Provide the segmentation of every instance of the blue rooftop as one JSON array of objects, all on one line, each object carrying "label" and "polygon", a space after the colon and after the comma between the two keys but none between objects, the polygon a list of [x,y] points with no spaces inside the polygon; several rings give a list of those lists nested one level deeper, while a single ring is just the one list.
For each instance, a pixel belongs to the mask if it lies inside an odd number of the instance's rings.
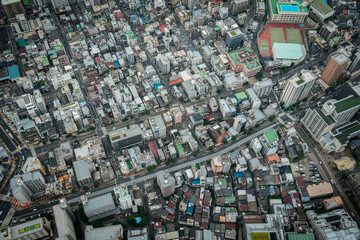
[{"label": "blue rooftop", "polygon": [[197,50],[193,47],[190,47],[190,50],[193,52]]},{"label": "blue rooftop", "polygon": [[13,66],[9,66],[7,69],[9,74],[9,78],[10,80],[15,79],[20,77],[20,73],[17,65],[11,65]]}]

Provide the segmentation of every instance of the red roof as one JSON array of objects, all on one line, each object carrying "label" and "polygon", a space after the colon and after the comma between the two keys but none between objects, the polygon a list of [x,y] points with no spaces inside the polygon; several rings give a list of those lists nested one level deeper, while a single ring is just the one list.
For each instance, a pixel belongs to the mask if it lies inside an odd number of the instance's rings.
[{"label": "red roof", "polygon": [[114,63],[113,62],[110,62],[106,63],[106,65],[107,67],[114,66]]},{"label": "red roof", "polygon": [[240,205],[240,207],[239,207],[241,211],[249,211],[249,206],[247,205]]},{"label": "red roof", "polygon": [[284,203],[287,204],[292,204],[292,200],[290,195],[286,195],[282,198],[284,199]]},{"label": "red roof", "polygon": [[206,115],[204,118],[210,121],[215,121],[216,119],[214,113],[209,113],[211,114]]},{"label": "red roof", "polygon": [[205,229],[209,228],[208,227],[208,223],[201,223],[200,226],[200,228]]},{"label": "red roof", "polygon": [[162,33],[163,32],[166,26],[162,25],[164,26],[160,26],[159,29]]},{"label": "red roof", "polygon": [[156,159],[157,157],[158,159],[158,154],[155,146],[153,142],[149,142],[148,145],[150,150]]},{"label": "red roof", "polygon": [[162,20],[161,19],[160,24],[161,26],[165,26],[165,22]]},{"label": "red roof", "polygon": [[174,221],[175,217],[175,215],[169,213],[166,218],[168,219],[166,220],[172,221],[170,222]]},{"label": "red roof", "polygon": [[173,209],[175,208],[175,204],[173,202],[169,202],[168,206]]},{"label": "red roof", "polygon": [[192,194],[191,194],[188,192],[184,192],[184,194],[183,195],[190,198]]},{"label": "red roof", "polygon": [[275,175],[274,176],[275,182],[276,184],[280,184],[281,183],[280,178],[281,177],[277,174]]},{"label": "red roof", "polygon": [[95,60],[96,63],[100,63],[101,61],[102,60],[98,57],[96,57]]},{"label": "red roof", "polygon": [[225,228],[228,229],[236,229],[236,224],[231,222],[227,222],[226,224],[225,222]]},{"label": "red roof", "polygon": [[170,82],[170,86],[172,86],[182,82],[183,81],[182,78],[177,78],[179,79],[176,79]]},{"label": "red roof", "polygon": [[299,188],[305,188],[306,186],[304,180],[302,176],[298,176],[300,177],[296,177],[296,182]]}]

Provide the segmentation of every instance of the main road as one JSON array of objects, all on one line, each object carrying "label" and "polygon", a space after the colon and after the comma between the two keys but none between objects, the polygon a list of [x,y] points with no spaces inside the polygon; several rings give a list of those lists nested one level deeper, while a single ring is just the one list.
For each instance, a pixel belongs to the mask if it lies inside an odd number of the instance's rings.
[{"label": "main road", "polygon": [[[207,155],[198,158],[177,163],[176,165],[171,165],[165,166],[157,170],[165,170],[169,172],[174,172],[182,170],[187,168],[193,165],[198,163],[202,163],[216,156],[224,154],[229,152],[234,149],[239,148],[254,138],[259,136],[263,134],[267,131],[271,129],[277,128],[280,124],[276,122],[266,124],[262,127],[252,134],[251,134],[231,143],[226,147],[217,149]],[[58,201],[51,202],[53,203],[44,204],[34,208],[16,212],[13,216],[17,218],[22,218],[31,216],[39,214],[45,211],[50,210],[52,206],[58,203]],[[137,177],[133,179],[131,178],[124,178],[118,179],[117,184],[133,185],[154,179],[156,176],[156,172],[149,172],[141,176]],[[112,191],[116,183],[112,183],[107,185],[97,188],[90,190],[90,193],[86,195],[89,198],[104,194]],[[79,193],[66,197],[66,198],[70,205],[74,205],[78,204],[81,200],[80,196],[85,193]]]}]

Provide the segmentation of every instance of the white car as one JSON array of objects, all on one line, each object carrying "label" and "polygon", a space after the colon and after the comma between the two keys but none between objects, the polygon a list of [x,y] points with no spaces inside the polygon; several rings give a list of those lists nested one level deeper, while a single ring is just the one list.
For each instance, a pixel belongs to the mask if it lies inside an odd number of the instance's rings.
[{"label": "white car", "polygon": [[334,184],[334,180],[332,179],[330,179],[331,184]]}]

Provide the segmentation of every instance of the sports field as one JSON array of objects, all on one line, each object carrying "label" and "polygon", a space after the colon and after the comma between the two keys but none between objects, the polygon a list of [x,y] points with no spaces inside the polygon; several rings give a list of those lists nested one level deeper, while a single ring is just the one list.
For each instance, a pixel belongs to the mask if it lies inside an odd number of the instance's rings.
[{"label": "sports field", "polygon": [[286,32],[288,43],[295,43],[302,44],[302,40],[300,32],[300,30],[298,29],[287,28],[286,31]]},{"label": "sports field", "polygon": [[283,30],[283,28],[270,28],[270,35],[272,43],[278,42],[279,43],[285,43],[285,38]]},{"label": "sports field", "polygon": [[262,53],[263,52],[269,52],[269,50],[268,41],[264,40],[260,40],[260,45]]}]

